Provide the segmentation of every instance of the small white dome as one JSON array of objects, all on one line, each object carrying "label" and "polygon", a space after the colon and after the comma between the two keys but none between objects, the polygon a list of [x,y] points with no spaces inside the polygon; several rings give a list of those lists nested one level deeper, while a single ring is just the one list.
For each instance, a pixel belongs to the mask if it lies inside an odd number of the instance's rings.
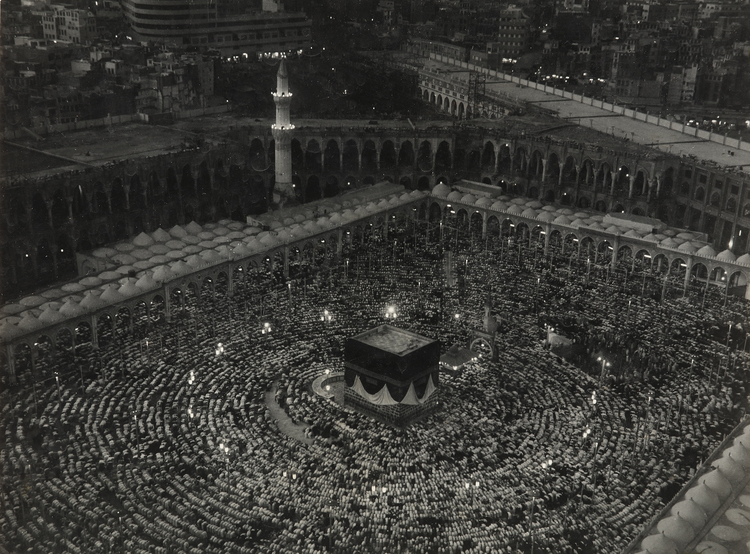
[{"label": "small white dome", "polygon": [[445,197],[450,194],[451,190],[449,186],[443,183],[439,183],[432,190],[432,194],[436,196]]},{"label": "small white dome", "polygon": [[709,245],[705,245],[696,252],[697,255],[707,257],[716,257],[716,251]]}]

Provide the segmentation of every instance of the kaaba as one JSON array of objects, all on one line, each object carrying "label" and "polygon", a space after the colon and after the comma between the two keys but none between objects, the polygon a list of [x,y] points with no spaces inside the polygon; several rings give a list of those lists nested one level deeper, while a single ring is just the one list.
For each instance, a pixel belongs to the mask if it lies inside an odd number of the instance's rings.
[{"label": "kaaba", "polygon": [[382,325],[347,339],[344,351],[345,379],[345,405],[373,418],[398,427],[403,427],[439,410],[439,372],[440,346],[439,341],[388,325]]}]

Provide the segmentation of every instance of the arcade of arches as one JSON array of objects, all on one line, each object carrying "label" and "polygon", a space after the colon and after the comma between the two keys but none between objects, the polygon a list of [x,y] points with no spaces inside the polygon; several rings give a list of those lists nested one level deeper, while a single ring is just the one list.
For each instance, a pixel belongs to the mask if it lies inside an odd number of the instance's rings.
[{"label": "arcade of arches", "polygon": [[303,260],[313,265],[340,263],[340,255],[345,245],[349,248],[375,236],[387,241],[390,232],[399,227],[413,228],[415,244],[419,239],[417,227],[424,229],[425,239],[445,238],[444,232],[471,237],[471,245],[484,243],[485,248],[506,256],[523,248],[537,257],[553,258],[579,265],[585,261],[588,270],[615,280],[632,278],[635,274],[656,284],[662,296],[672,295],[705,294],[710,289],[750,297],[750,269],[717,259],[684,254],[656,246],[644,247],[642,243],[623,236],[612,237],[584,228],[574,229],[548,222],[540,223],[528,217],[500,213],[495,210],[453,202],[430,196],[339,226],[336,230],[291,242],[241,260],[229,261],[166,283],[159,289],[110,307],[103,307],[88,315],[71,319],[6,342],[5,362],[14,381],[16,361],[21,359],[33,369],[35,353],[74,350],[77,344],[89,342],[97,346],[100,340],[110,340],[118,333],[133,332],[135,324],[148,327],[171,317],[174,313],[185,309],[186,303],[200,303],[218,295],[232,297],[235,287],[244,286],[248,275],[254,272],[274,272],[274,268],[282,270],[284,279],[296,277],[289,271]]},{"label": "arcade of arches", "polygon": [[[625,149],[595,152],[570,141],[524,137],[502,138],[485,129],[458,134],[448,129],[433,129],[431,134],[384,128],[376,136],[371,130],[348,134],[344,129],[308,130],[301,128],[292,143],[293,181],[299,202],[307,202],[383,181],[398,183],[408,190],[429,190],[438,183],[449,183],[462,178],[497,186],[507,194],[527,196],[562,205],[606,211],[622,211],[661,219],[672,225],[698,229],[723,240],[738,230],[738,222],[668,201],[674,197],[681,161],[675,157],[637,155]],[[9,238],[1,246],[4,292],[8,298],[38,285],[75,276],[75,254],[115,241],[194,220],[201,223],[227,218],[241,220],[269,209],[274,187],[274,141],[266,129],[249,130],[246,147],[234,146],[225,151],[203,154],[177,153],[115,164],[94,171],[66,173],[7,188],[1,235]],[[739,211],[739,202],[733,201],[726,205]]]}]

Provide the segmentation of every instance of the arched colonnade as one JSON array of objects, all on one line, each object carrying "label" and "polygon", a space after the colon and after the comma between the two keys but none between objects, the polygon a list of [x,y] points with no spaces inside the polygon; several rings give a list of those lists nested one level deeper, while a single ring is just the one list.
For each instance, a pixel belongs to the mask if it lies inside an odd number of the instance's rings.
[{"label": "arched colonnade", "polygon": [[555,245],[563,256],[574,256],[577,260],[585,259],[596,266],[608,265],[611,271],[635,271],[637,262],[664,277],[674,277],[677,273],[683,277],[683,287],[686,291],[692,280],[723,287],[727,290],[731,287],[746,286],[745,298],[750,299],[750,268],[714,257],[706,257],[660,246],[653,242],[584,227],[575,227],[491,209],[433,197],[428,212],[433,221],[436,213],[444,221],[451,216],[470,231],[481,229],[481,240],[515,237],[527,245],[537,245],[542,248],[545,255],[549,254],[551,245]]},{"label": "arched colonnade", "polygon": [[388,222],[419,217],[419,204],[426,204],[423,198],[391,209],[387,209],[328,230],[277,246],[241,259],[231,260],[178,277],[162,284],[159,288],[111,305],[104,306],[83,315],[6,337],[3,352],[10,382],[16,381],[16,359],[20,356],[28,356],[32,373],[40,348],[53,355],[60,349],[73,350],[80,338],[97,348],[102,333],[133,332],[134,323],[140,320],[155,324],[161,319],[169,319],[189,302],[199,303],[220,294],[232,297],[237,286],[242,286],[245,276],[254,271],[273,271],[281,266],[285,278],[289,276],[290,263],[306,260],[315,265],[320,260],[341,255],[343,245],[362,241],[375,230],[381,231],[385,240],[388,235]]}]

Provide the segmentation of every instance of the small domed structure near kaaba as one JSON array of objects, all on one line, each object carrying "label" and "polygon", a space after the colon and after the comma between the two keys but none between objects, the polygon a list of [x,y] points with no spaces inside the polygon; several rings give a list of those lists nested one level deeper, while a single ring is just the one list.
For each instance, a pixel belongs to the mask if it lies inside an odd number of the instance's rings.
[{"label": "small domed structure near kaaba", "polygon": [[382,325],[347,339],[345,347],[345,404],[360,412],[394,426],[402,427],[439,410],[439,370],[440,346],[438,341],[389,325]]}]

